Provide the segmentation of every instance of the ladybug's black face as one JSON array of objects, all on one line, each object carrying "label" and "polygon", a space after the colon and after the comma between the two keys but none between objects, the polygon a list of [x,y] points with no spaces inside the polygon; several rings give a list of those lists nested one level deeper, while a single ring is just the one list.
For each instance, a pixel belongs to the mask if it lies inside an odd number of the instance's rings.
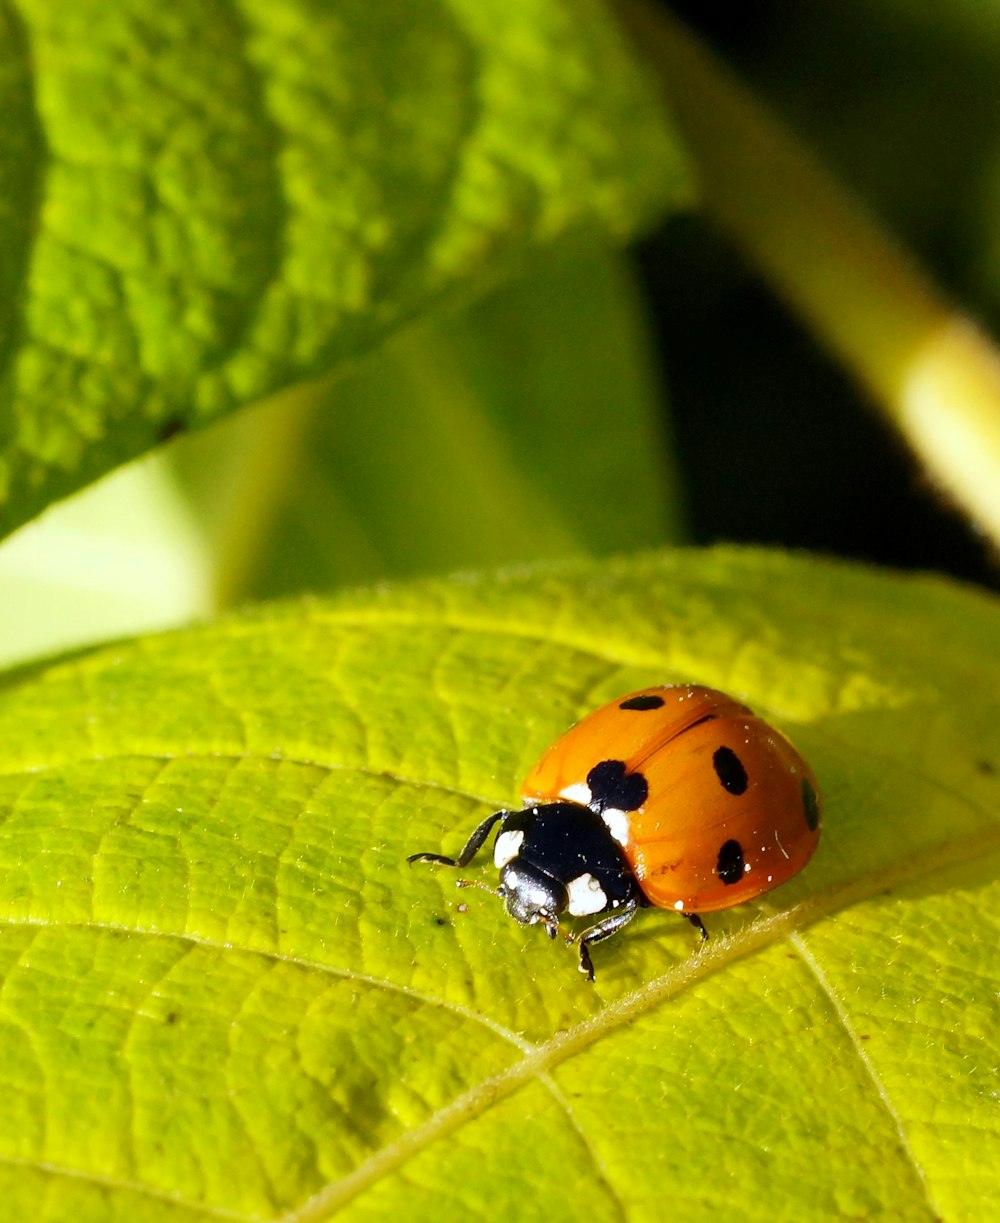
[{"label": "ladybug's black face", "polygon": [[[566,935],[566,941],[579,945],[579,969],[591,980],[595,977],[588,946],[606,939],[624,927],[646,901],[634,874],[599,810],[572,801],[530,807],[518,812],[503,810],[492,813],[477,826],[456,859],[433,853],[414,853],[407,861],[428,861],[459,869],[470,863],[499,822],[494,848],[494,861],[501,874],[498,893],[511,917],[525,925],[541,924],[553,940],[560,933],[558,918],[564,912],[576,918],[608,913],[582,933]],[[460,886],[485,886],[462,879]]]},{"label": "ladybug's black face", "polygon": [[551,928],[559,914],[567,908],[568,900],[566,888],[558,881],[544,872],[528,864],[515,859],[502,867],[499,894],[505,904],[508,914],[521,924],[530,925],[540,922]]},{"label": "ladybug's black face", "polygon": [[504,816],[495,842],[494,861],[501,872],[500,893],[509,914],[522,924],[543,923],[554,936],[556,919],[563,911],[579,918],[619,908],[640,896],[638,886],[621,850],[598,813],[577,803],[556,803],[510,813]]}]

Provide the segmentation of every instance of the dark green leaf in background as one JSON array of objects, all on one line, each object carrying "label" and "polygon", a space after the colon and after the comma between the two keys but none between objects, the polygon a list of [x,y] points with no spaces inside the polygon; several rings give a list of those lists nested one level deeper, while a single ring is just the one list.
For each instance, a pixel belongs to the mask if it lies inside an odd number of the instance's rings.
[{"label": "dark green leaf in background", "polygon": [[[271,596],[309,587],[314,589],[518,561],[612,552],[683,539],[679,493],[634,282],[622,257],[608,251],[556,249],[540,254],[529,272],[460,314],[407,330],[349,377],[334,384],[306,427],[294,483],[296,495],[281,506],[257,575],[247,575],[252,593]],[[195,493],[208,504],[215,462],[206,462]],[[219,446],[206,439],[205,454],[213,457]]]}]

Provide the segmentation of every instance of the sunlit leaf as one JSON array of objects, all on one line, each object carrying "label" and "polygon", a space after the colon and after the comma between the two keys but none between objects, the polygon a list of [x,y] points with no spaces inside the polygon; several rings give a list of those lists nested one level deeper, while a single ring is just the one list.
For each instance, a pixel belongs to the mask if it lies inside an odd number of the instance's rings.
[{"label": "sunlit leaf", "polygon": [[[0,1191],[10,1220],[272,1218],[508,1218],[605,1220],[830,1218],[975,1219],[998,1194],[996,1075],[1000,734],[1000,610],[995,599],[945,583],[776,554],[721,550],[654,555],[277,605],[187,632],[140,640],[11,675],[0,692],[0,1079]],[[570,951],[510,921],[491,897],[456,890],[448,874],[404,864],[414,850],[454,850],[484,812],[515,800],[519,778],[549,741],[595,703],[645,683],[693,679],[735,692],[791,735],[816,770],[826,799],[823,842],[803,874],[763,900],[713,917],[706,949],[674,914],[647,910],[623,936],[596,949],[597,983],[582,979]]]}]

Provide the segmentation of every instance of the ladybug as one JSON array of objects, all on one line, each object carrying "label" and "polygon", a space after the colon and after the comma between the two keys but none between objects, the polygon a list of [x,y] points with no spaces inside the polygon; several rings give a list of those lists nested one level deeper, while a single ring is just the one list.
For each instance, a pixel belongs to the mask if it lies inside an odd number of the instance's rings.
[{"label": "ladybug", "polygon": [[477,827],[456,859],[424,852],[407,859],[465,868],[498,824],[493,860],[500,872],[499,895],[511,917],[523,925],[541,924],[553,940],[560,931],[559,916],[600,918],[567,942],[578,946],[580,972],[595,978],[589,947],[619,932],[643,906],[676,910],[708,938],[700,915],[752,899],[795,876],[811,858],[820,837],[820,800],[812,771],[788,740],[734,698],[703,686],[651,686],[613,701],[584,718],[547,749],[521,786],[524,809],[495,811]]}]

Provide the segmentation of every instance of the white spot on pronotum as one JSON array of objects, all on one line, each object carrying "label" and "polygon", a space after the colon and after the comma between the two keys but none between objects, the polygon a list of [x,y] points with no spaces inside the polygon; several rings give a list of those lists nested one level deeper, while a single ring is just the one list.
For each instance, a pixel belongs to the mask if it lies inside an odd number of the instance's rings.
[{"label": "white spot on pronotum", "polygon": [[497,837],[494,850],[494,865],[500,870],[518,856],[523,843],[525,834],[523,830],[508,830],[500,833]]},{"label": "white spot on pronotum", "polygon": [[602,818],[614,840],[623,847],[627,844],[629,836],[629,817],[627,813],[618,809],[605,809],[600,812]]},{"label": "white spot on pronotum", "polygon": [[579,782],[565,787],[560,793],[560,797],[568,801],[578,803],[582,805],[588,805],[591,798],[591,791],[589,786],[584,782]]},{"label": "white spot on pronotum", "polygon": [[589,873],[585,873],[567,883],[568,911],[572,916],[587,916],[603,911],[608,905],[608,898],[597,880]]},{"label": "white spot on pronotum", "polygon": [[683,900],[677,900],[673,906],[674,910],[682,913],[685,909],[685,905]]}]

